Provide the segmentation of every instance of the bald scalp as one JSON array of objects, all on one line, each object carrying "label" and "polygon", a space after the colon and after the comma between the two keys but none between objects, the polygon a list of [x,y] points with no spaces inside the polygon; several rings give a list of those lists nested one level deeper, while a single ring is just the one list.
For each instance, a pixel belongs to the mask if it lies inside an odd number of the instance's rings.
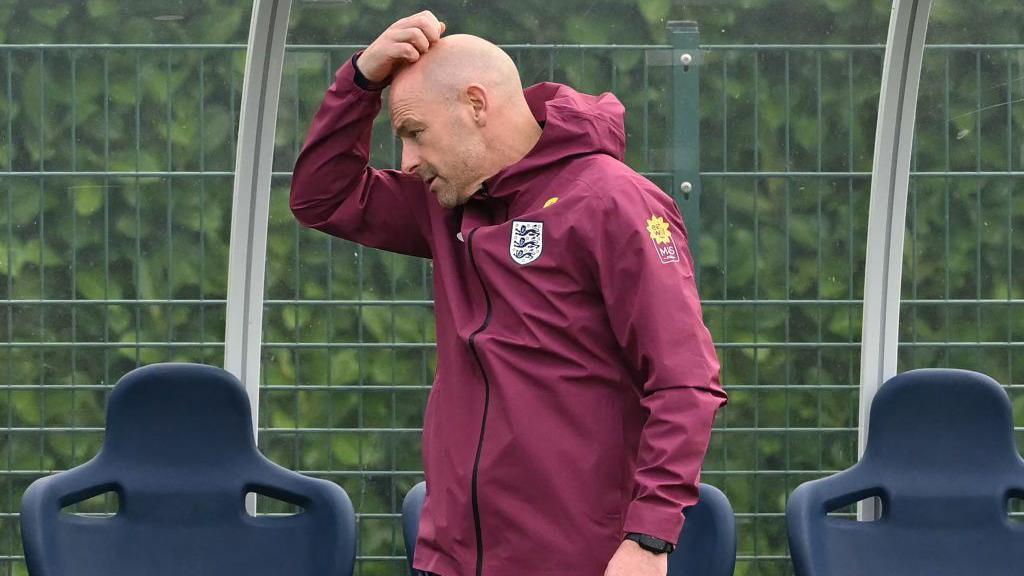
[{"label": "bald scalp", "polygon": [[522,85],[515,63],[501,48],[482,38],[466,34],[457,34],[440,38],[416,63],[404,67],[397,73],[392,84],[392,92],[410,90],[439,97],[449,103],[457,102],[470,84],[481,84],[492,97],[503,102],[522,97]]}]

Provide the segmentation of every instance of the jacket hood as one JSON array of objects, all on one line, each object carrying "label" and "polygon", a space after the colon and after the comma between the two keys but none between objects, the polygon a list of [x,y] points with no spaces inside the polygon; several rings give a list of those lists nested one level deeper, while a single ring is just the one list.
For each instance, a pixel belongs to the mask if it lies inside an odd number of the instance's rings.
[{"label": "jacket hood", "polygon": [[531,151],[519,161],[506,167],[484,182],[488,196],[499,197],[512,194],[525,179],[534,177],[551,165],[574,156],[600,153],[612,156],[620,161],[624,159],[625,148],[624,107],[614,95],[607,92],[597,96],[581,93],[565,85],[547,82],[529,87],[523,91],[534,118],[544,127],[541,137]]}]

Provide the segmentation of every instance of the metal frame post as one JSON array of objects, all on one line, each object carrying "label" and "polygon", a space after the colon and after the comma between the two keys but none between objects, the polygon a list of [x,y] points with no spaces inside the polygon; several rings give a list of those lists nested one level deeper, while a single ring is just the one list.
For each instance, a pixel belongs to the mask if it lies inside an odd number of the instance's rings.
[{"label": "metal frame post", "polygon": [[[896,374],[902,264],[910,164],[913,141],[919,83],[931,0],[895,0],[892,8],[885,54],[876,132],[868,225],[861,348],[861,370],[859,424],[859,455],[863,455],[866,446],[871,402],[881,384]],[[869,500],[858,505],[858,516],[860,520],[878,519],[877,501]]]},{"label": "metal frame post", "polygon": [[671,21],[667,24],[669,40],[673,48],[671,56],[672,76],[672,148],[671,153],[673,180],[672,191],[684,219],[696,277],[699,287],[700,273],[699,260],[701,179],[700,174],[700,127],[699,74],[702,56],[699,46],[699,27],[695,21]]},{"label": "metal frame post", "polygon": [[253,8],[248,39],[236,155],[232,210],[226,319],[224,367],[244,383],[250,401],[254,436],[258,437],[258,410],[266,249],[275,131],[291,0],[255,0]]}]

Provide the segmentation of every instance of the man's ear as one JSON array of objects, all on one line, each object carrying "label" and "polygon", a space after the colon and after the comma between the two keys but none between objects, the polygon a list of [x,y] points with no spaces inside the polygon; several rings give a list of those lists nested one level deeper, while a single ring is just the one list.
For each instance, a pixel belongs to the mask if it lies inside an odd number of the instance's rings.
[{"label": "man's ear", "polygon": [[489,110],[489,96],[486,89],[482,85],[474,83],[469,85],[466,89],[466,95],[468,100],[472,107],[473,120],[481,127],[486,125],[487,117]]}]

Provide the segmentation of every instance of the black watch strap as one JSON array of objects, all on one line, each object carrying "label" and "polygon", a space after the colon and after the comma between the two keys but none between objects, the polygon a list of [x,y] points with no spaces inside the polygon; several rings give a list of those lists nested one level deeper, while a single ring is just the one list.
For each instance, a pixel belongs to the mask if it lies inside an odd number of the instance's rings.
[{"label": "black watch strap", "polygon": [[636,533],[628,533],[624,539],[635,541],[643,549],[656,554],[661,554],[670,553],[674,550],[674,545],[668,542],[658,538],[644,534]]}]

